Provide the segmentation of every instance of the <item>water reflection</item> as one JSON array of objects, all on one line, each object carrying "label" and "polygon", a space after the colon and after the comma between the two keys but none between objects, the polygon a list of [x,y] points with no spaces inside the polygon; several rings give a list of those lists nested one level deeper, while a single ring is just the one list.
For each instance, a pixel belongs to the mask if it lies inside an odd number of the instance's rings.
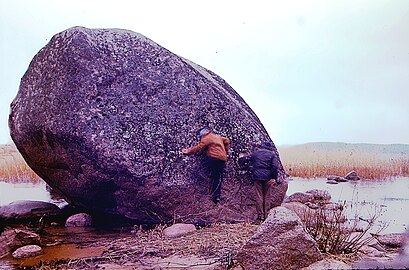
[{"label": "water reflection", "polygon": [[289,183],[287,194],[288,196],[295,192],[304,192],[313,189],[319,189],[326,190],[331,194],[333,202],[347,202],[347,204],[352,205],[352,209],[349,209],[351,215],[357,214],[364,219],[370,217],[376,213],[380,213],[377,226],[381,226],[387,222],[388,226],[382,233],[403,232],[406,230],[409,223],[409,217],[406,210],[409,206],[409,178],[405,177],[398,177],[393,179],[378,181],[367,181],[363,180],[352,182],[340,183],[336,185],[332,185],[326,184],[326,179],[322,178],[314,179],[293,178]]},{"label": "water reflection", "polygon": [[7,180],[2,179],[0,182],[0,206],[6,205],[12,202],[20,200],[32,200],[48,202],[54,203],[60,206],[67,204],[59,195],[52,191],[50,187],[41,179],[26,179],[25,182],[20,179],[19,181]]},{"label": "water reflection", "polygon": [[42,261],[48,262],[58,260],[62,260],[66,259],[73,260],[83,258],[100,256],[107,248],[103,245],[94,247],[92,243],[110,242],[122,238],[131,236],[130,228],[111,228],[107,230],[94,228],[75,228],[53,227],[48,227],[43,235],[41,242],[44,254],[38,256],[20,259],[14,259],[10,254],[2,259],[0,259],[0,270],[5,269],[31,269],[31,267],[38,264]]},{"label": "water reflection", "polygon": [[[346,202],[353,206],[351,215],[357,213],[364,218],[368,218],[376,212],[382,213],[379,219],[379,223],[389,223],[388,228],[383,232],[401,232],[405,231],[409,222],[409,217],[406,210],[409,206],[409,178],[405,177],[398,177],[389,180],[377,181],[361,181],[341,183],[337,185],[332,185],[326,184],[326,179],[322,178],[312,179],[294,178],[289,183],[287,195],[297,192],[302,192],[313,189],[318,189],[327,190],[331,195],[333,201]],[[44,181],[35,179],[34,181],[24,183],[5,180],[0,180],[0,206],[5,205],[17,200],[35,200],[55,203],[60,206],[67,203],[50,189]]]},{"label": "water reflection", "polygon": [[49,202],[51,198],[50,199],[50,195],[46,190],[46,184],[44,183],[37,184],[27,183],[20,183],[14,184],[12,183],[0,182],[0,206],[5,205],[17,200],[33,200],[44,201]]}]

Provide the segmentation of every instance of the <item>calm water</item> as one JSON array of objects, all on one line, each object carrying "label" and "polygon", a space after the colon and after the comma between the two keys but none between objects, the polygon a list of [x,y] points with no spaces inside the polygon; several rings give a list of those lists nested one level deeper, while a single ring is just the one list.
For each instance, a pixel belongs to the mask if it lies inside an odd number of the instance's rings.
[{"label": "calm water", "polygon": [[67,203],[64,200],[60,198],[56,194],[50,193],[50,189],[44,181],[37,181],[34,183],[25,182],[27,183],[14,183],[6,182],[0,179],[0,206],[6,205],[14,201],[21,200],[32,200],[50,202],[56,204],[61,207]]},{"label": "calm water", "polygon": [[405,177],[396,177],[398,178],[380,181],[366,181],[364,180],[341,183],[334,185],[326,184],[327,180],[323,178],[315,179],[310,179],[294,178],[289,183],[289,187],[287,194],[289,195],[295,192],[302,192],[314,189],[318,189],[327,190],[331,195],[334,202],[346,202],[348,206],[349,217],[357,215],[363,218],[368,218],[372,216],[376,213],[380,213],[380,217],[377,220],[377,226],[381,226],[388,223],[388,227],[381,233],[403,232],[408,228],[409,220],[409,178]]},{"label": "calm water", "polygon": [[[286,194],[290,195],[295,192],[302,192],[313,189],[318,189],[327,190],[331,195],[333,201],[346,201],[348,205],[352,206],[350,215],[357,214],[361,217],[367,218],[376,213],[382,213],[378,220],[381,223],[389,223],[388,228],[383,232],[401,232],[405,231],[409,223],[409,178],[401,177],[397,178],[381,181],[366,181],[362,180],[353,182],[340,183],[336,185],[326,184],[326,179],[322,178],[314,179],[293,178],[289,183],[289,188]],[[17,200],[37,200],[41,201],[52,202],[60,206],[64,205],[65,202],[49,191],[45,182],[41,181],[34,183],[10,183],[0,180],[0,206],[5,205]]]}]

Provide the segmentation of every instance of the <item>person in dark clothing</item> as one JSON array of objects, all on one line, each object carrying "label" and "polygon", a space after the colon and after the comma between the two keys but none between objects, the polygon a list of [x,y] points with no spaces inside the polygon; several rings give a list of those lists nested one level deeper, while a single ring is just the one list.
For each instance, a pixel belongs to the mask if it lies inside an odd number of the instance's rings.
[{"label": "person in dark clothing", "polygon": [[253,179],[256,193],[256,203],[257,219],[261,221],[265,220],[268,214],[268,212],[272,207],[272,187],[275,182],[278,183],[278,172],[277,159],[271,142],[266,141],[262,143],[260,147],[255,149],[251,155],[247,156],[241,157],[241,162],[249,161],[251,165],[252,179]]},{"label": "person in dark clothing", "polygon": [[198,144],[190,148],[186,148],[182,149],[182,153],[189,155],[196,153],[200,151],[204,151],[208,158],[208,166],[212,180],[211,191],[212,198],[214,203],[218,203],[221,199],[221,189],[223,177],[223,171],[227,160],[227,156],[230,145],[230,140],[226,137],[221,136],[214,133],[210,130],[205,128],[200,131],[199,136],[200,140]]}]

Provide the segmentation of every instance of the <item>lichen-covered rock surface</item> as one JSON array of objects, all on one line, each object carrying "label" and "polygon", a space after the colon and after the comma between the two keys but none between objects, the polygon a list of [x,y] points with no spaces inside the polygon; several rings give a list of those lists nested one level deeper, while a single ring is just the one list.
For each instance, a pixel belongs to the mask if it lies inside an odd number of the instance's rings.
[{"label": "lichen-covered rock surface", "polygon": [[[57,34],[35,56],[21,81],[19,92],[11,105],[9,124],[12,138],[29,166],[69,202],[83,208],[89,213],[116,214],[141,222],[156,222],[174,220],[181,222],[211,222],[219,220],[245,220],[254,214],[254,200],[252,184],[248,175],[243,173],[237,162],[239,153],[251,150],[253,144],[271,139],[255,114],[238,94],[220,77],[208,70],[172,53],[144,36],[131,31],[115,29],[92,29],[74,27]],[[232,139],[222,192],[223,201],[215,206],[209,199],[208,191],[209,183],[202,169],[203,155],[183,156],[179,149],[197,143],[197,132],[203,127],[211,127],[215,132]],[[278,195],[274,205],[280,205],[288,185],[285,181],[273,190]],[[284,178],[285,173],[281,167],[279,177]]]},{"label": "lichen-covered rock surface", "polygon": [[238,253],[237,257],[238,263],[243,269],[253,270],[264,269],[301,269],[323,259],[322,255],[315,240],[306,232],[300,218],[292,211],[284,207],[276,207],[270,211],[267,218],[258,228],[256,232],[247,242]]}]

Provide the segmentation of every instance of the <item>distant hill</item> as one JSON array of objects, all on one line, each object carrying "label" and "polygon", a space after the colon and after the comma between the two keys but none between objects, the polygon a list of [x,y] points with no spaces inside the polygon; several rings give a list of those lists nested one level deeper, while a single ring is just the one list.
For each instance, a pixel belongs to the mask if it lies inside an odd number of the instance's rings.
[{"label": "distant hill", "polygon": [[336,155],[349,156],[364,155],[369,157],[370,156],[377,159],[405,158],[409,158],[409,144],[379,144],[357,143],[324,142],[313,142],[304,144],[278,147],[279,152],[288,153],[288,152],[305,153],[315,153]]}]

